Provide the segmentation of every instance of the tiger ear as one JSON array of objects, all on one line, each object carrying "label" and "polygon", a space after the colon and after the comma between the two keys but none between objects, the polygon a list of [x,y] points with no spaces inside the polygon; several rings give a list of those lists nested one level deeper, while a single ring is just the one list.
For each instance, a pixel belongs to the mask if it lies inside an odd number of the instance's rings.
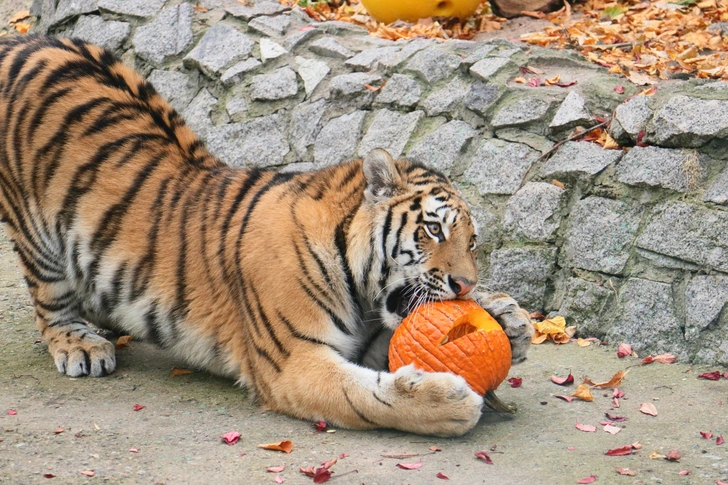
[{"label": "tiger ear", "polygon": [[394,160],[386,150],[380,149],[374,149],[367,154],[363,162],[363,169],[365,178],[367,182],[367,187],[365,193],[368,200],[375,202],[391,197],[401,189],[402,185],[402,179],[398,171]]}]

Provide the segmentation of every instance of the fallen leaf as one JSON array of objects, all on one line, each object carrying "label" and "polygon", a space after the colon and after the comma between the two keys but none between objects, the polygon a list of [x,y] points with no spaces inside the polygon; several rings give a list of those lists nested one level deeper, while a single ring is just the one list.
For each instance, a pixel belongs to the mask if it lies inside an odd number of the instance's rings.
[{"label": "fallen leaf", "polygon": [[438,472],[436,475],[437,478],[445,480],[449,480],[449,477],[445,475],[441,472]]},{"label": "fallen leaf", "polygon": [[712,436],[712,432],[708,431],[708,432],[699,431],[701,432],[699,432],[702,437],[706,439],[710,439]]},{"label": "fallen leaf", "polygon": [[514,82],[524,84],[528,83],[528,82],[525,77],[521,76],[519,76],[513,79]]},{"label": "fallen leaf", "polygon": [[274,481],[277,483],[281,484],[285,482],[285,480],[284,478],[280,476],[276,476],[275,478],[274,476]]},{"label": "fallen leaf", "polygon": [[665,459],[669,461],[674,461],[676,462],[680,460],[680,454],[678,450],[672,450],[666,455]]},{"label": "fallen leaf", "polygon": [[627,469],[619,467],[616,467],[616,471],[621,475],[631,476],[635,476],[636,474],[634,471]]},{"label": "fallen leaf", "polygon": [[234,445],[240,438],[240,433],[236,431],[232,431],[225,434],[221,437],[222,440],[229,445]]},{"label": "fallen leaf", "polygon": [[[341,453],[338,458],[341,459],[342,459],[349,456],[349,455],[345,453]],[[439,449],[438,450],[439,452]]]},{"label": "fallen leaf", "polygon": [[194,373],[194,371],[190,370],[177,368],[173,368],[171,372],[171,377],[181,376],[182,375],[188,375]]},{"label": "fallen leaf", "polygon": [[198,5],[194,5],[193,8],[198,11],[203,13],[208,11],[207,8]]},{"label": "fallen leaf", "polygon": [[32,25],[28,23],[24,22],[18,22],[13,25],[13,26],[17,32],[21,34],[25,34],[31,29]]},{"label": "fallen leaf", "polygon": [[316,428],[316,430],[320,432],[321,431],[325,430],[327,428],[327,424],[323,421],[319,421],[318,423],[313,423],[312,426]]},{"label": "fallen leaf", "polygon": [[555,76],[551,78],[547,78],[545,81],[545,84],[550,86],[553,85],[557,85],[560,81],[560,75],[555,75]]},{"label": "fallen leaf", "polygon": [[586,432],[596,432],[596,427],[592,425],[583,424],[578,422],[575,423],[575,427],[580,430]]},{"label": "fallen leaf", "polygon": [[493,465],[493,463],[487,452],[483,451],[479,451],[474,454],[474,456],[484,461],[488,464]]},{"label": "fallen leaf", "polygon": [[664,353],[658,355],[654,357],[654,361],[657,362],[664,364],[670,364],[675,362],[677,358],[675,355],[668,353]]},{"label": "fallen leaf", "polygon": [[587,484],[594,483],[596,480],[596,475],[592,474],[590,476],[577,480],[576,484]]},{"label": "fallen leaf", "polygon": [[138,404],[134,404],[133,410],[136,412],[146,408],[146,406]]},{"label": "fallen leaf", "polygon": [[614,91],[618,94],[624,94],[625,90],[624,86],[620,85],[616,85],[614,88]]},{"label": "fallen leaf", "polygon": [[333,458],[333,459],[327,461],[321,462],[321,466],[327,469],[331,468],[338,460],[337,458]]},{"label": "fallen leaf", "polygon": [[559,385],[568,385],[573,383],[574,382],[574,378],[570,371],[569,375],[565,377],[563,377],[551,376],[551,381]]},{"label": "fallen leaf", "polygon": [[129,335],[123,335],[118,338],[115,345],[116,348],[122,348],[128,346],[130,342],[131,342],[133,337]]},{"label": "fallen leaf", "polygon": [[723,436],[718,436],[716,439],[716,445],[720,445],[724,443],[725,441]]},{"label": "fallen leaf", "polygon": [[550,182],[554,185],[562,189],[563,190],[565,190],[565,185],[561,182],[555,179],[554,179]]},{"label": "fallen leaf", "polygon": [[271,467],[266,468],[266,471],[272,473],[279,473],[285,470],[285,464],[283,465]]},{"label": "fallen leaf", "polygon": [[642,449],[642,445],[643,446],[639,441],[636,442],[631,444],[632,448],[637,449],[637,450]]},{"label": "fallen leaf", "polygon": [[606,412],[605,415],[607,418],[614,422],[622,422],[627,420],[627,418],[609,413],[610,412]]},{"label": "fallen leaf", "polygon": [[608,450],[605,454],[605,455],[610,456],[623,456],[632,454],[633,446],[634,445],[626,445],[620,447]]},{"label": "fallen leaf", "polygon": [[383,86],[375,87],[369,84],[365,84],[364,87],[373,92],[379,91]]},{"label": "fallen leaf", "polygon": [[626,375],[629,371],[620,370],[612,376],[611,380],[604,382],[596,383],[585,377],[583,380],[583,382],[591,387],[602,389],[619,386]]},{"label": "fallen leaf", "polygon": [[521,387],[523,379],[519,377],[512,377],[507,380],[511,385],[512,388],[517,388]]},{"label": "fallen leaf", "polygon": [[655,451],[649,455],[649,458],[652,459],[657,459],[666,458],[666,455],[663,455],[658,452],[659,451]]},{"label": "fallen leaf", "polygon": [[55,475],[54,475],[50,473],[47,473],[43,475],[43,477],[48,479],[55,478]]},{"label": "fallen leaf", "polygon": [[402,469],[409,470],[413,470],[421,468],[423,464],[422,462],[419,462],[415,463],[410,463],[412,464],[404,463],[397,463],[396,466]]},{"label": "fallen leaf", "polygon": [[558,398],[563,400],[567,402],[572,402],[574,398],[571,396],[558,395],[554,395],[555,398]]},{"label": "fallen leaf", "polygon": [[23,11],[19,11],[12,16],[8,21],[9,24],[13,24],[26,19],[30,17],[30,12],[27,10],[21,10]]},{"label": "fallen leaf", "polygon": [[80,470],[79,473],[86,476],[91,477],[95,476],[95,472],[91,470]]},{"label": "fallen leaf", "polygon": [[128,450],[130,453],[138,453],[138,449],[134,448],[132,448]]},{"label": "fallen leaf", "polygon": [[60,434],[64,432],[64,429],[63,428],[59,428],[55,430],[54,429],[54,434]]},{"label": "fallen leaf", "polygon": [[13,409],[11,409],[7,411],[7,415],[8,415],[12,416],[17,415],[17,411]]},{"label": "fallen leaf", "polygon": [[691,474],[691,471],[689,470],[683,470],[679,472],[678,471],[678,476],[686,476]]},{"label": "fallen leaf", "polygon": [[313,478],[313,482],[318,484],[319,483],[324,483],[330,480],[331,476],[333,472],[325,468],[321,467],[316,469]]},{"label": "fallen leaf", "polygon": [[711,371],[713,372],[708,372],[698,375],[698,379],[699,378],[716,381],[720,379],[721,375],[721,371]]},{"label": "fallen leaf", "polygon": [[622,358],[628,356],[632,354],[632,348],[630,344],[625,343],[621,343],[618,347],[618,349],[617,354],[618,358]]},{"label": "fallen leaf", "polygon": [[532,339],[532,343],[539,344],[548,339],[551,339],[554,343],[561,344],[567,343],[574,334],[575,332],[575,327],[566,327],[566,321],[564,317],[560,316],[555,316],[555,317],[538,322],[534,322],[534,335]]},{"label": "fallen leaf", "polygon": [[276,451],[281,451],[286,453],[290,453],[294,447],[293,443],[289,440],[285,440],[277,443],[265,444],[259,444],[258,447],[259,448]]},{"label": "fallen leaf", "polygon": [[586,347],[591,345],[591,341],[586,340],[582,338],[578,338],[577,341],[577,345],[580,347]]},{"label": "fallen leaf", "polygon": [[728,485],[728,482],[726,482],[719,480],[717,480],[715,481],[716,485]]},{"label": "fallen leaf", "polygon": [[537,87],[541,86],[541,79],[537,77],[535,77],[528,80],[528,86],[533,87]]},{"label": "fallen leaf", "polygon": [[645,414],[653,416],[657,416],[657,410],[655,406],[650,402],[646,402],[641,404],[639,411]]},{"label": "fallen leaf", "polygon": [[621,428],[608,424],[603,426],[603,430],[608,433],[614,435],[620,432],[622,428]]},{"label": "fallen leaf", "polygon": [[575,391],[571,396],[582,400],[590,402],[594,401],[594,399],[590,392],[588,387],[584,384],[580,384]]}]

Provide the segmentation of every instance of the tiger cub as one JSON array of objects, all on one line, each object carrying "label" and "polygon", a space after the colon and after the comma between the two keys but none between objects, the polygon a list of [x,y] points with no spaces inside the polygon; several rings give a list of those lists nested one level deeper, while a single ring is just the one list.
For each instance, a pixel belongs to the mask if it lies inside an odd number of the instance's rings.
[{"label": "tiger cub", "polygon": [[482,400],[460,377],[445,373],[423,373],[408,365],[394,373],[385,372],[390,333],[416,304],[439,299],[474,298],[498,318],[512,342],[514,361],[524,360],[532,329],[527,315],[508,295],[477,293],[476,230],[467,206],[444,175],[416,163],[392,159],[386,151],[376,149],[364,158],[310,173],[285,173],[256,169],[234,169],[212,156],[150,84],[103,49],[78,40],[44,37],[13,37],[0,40],[0,214],[21,262],[34,305],[36,323],[59,371],[69,376],[103,376],[115,370],[114,346],[91,329],[88,323],[158,344],[191,366],[234,379],[250,388],[265,407],[297,417],[356,429],[393,428],[416,433],[446,436],[465,434],[480,418]]}]

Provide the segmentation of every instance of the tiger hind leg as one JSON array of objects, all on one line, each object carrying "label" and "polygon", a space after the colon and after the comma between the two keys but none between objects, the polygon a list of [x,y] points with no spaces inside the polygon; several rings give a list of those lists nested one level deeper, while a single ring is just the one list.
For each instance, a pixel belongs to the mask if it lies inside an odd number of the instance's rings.
[{"label": "tiger hind leg", "polygon": [[75,293],[67,288],[63,282],[43,283],[31,289],[35,307],[36,323],[55,362],[58,371],[71,377],[78,377],[88,375],[95,377],[101,377],[113,372],[116,366],[115,349],[110,342],[93,331],[79,316],[79,306]]}]

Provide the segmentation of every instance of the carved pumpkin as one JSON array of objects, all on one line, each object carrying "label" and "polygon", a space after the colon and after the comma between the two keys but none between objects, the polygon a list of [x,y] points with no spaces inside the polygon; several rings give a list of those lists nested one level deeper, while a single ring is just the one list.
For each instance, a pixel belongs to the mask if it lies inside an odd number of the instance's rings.
[{"label": "carved pumpkin", "polygon": [[452,300],[440,302],[433,302],[420,306],[407,316],[395,331],[389,346],[389,368],[392,373],[404,365],[412,364],[419,369],[431,372],[449,372],[462,376],[473,390],[484,396],[487,405],[499,411],[514,412],[512,408],[500,402],[493,392],[507,376],[511,365],[511,350],[509,340],[496,320],[473,301]]}]

